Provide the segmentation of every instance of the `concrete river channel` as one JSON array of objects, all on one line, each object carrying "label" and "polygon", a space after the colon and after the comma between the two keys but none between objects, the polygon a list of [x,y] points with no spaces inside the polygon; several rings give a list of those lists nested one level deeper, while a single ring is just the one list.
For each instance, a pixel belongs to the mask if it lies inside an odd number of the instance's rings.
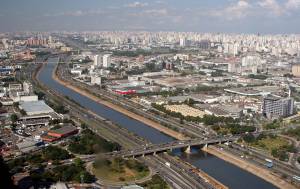
[{"label": "concrete river channel", "polygon": [[[174,139],[139,121],[133,119],[125,115],[110,108],[100,104],[58,83],[52,78],[52,74],[58,61],[58,58],[49,58],[48,62],[42,69],[38,77],[39,81],[49,88],[56,91],[62,95],[67,96],[75,101],[85,108],[90,110],[102,117],[107,119],[125,128],[141,137],[145,138],[153,143],[160,143],[174,140]],[[193,150],[193,154],[187,154],[183,153],[179,150],[175,150],[173,155],[179,156],[182,160],[186,161],[199,168],[225,185],[232,189],[273,189],[277,187],[252,174],[221,159],[198,150]]]}]

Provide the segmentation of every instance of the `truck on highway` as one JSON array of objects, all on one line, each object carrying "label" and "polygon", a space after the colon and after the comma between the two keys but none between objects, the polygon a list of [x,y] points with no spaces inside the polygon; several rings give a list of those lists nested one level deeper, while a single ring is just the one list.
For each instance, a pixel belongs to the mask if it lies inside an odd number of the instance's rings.
[{"label": "truck on highway", "polygon": [[266,163],[265,165],[269,168],[272,168],[273,166],[273,161],[269,159],[265,159]]},{"label": "truck on highway", "polygon": [[165,165],[169,167],[171,166],[170,162],[166,162]]}]

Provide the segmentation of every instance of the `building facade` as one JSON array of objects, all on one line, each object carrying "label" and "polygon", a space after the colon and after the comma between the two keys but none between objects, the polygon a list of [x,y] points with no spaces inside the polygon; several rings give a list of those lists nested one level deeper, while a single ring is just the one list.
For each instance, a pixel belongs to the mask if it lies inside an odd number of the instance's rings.
[{"label": "building facade", "polygon": [[268,96],[263,99],[262,108],[262,112],[264,116],[270,119],[283,118],[288,117],[294,114],[294,100],[291,98],[281,98],[270,96]]},{"label": "building facade", "polygon": [[300,77],[300,64],[295,64],[293,65],[292,66],[292,72],[293,76],[298,77]]}]

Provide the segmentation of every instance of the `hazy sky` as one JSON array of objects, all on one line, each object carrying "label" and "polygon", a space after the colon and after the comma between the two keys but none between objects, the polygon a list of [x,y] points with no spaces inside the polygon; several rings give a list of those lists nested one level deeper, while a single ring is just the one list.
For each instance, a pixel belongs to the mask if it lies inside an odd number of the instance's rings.
[{"label": "hazy sky", "polygon": [[57,30],[80,31],[111,30],[138,30],[161,31],[187,31],[210,32],[251,33],[300,33],[300,0],[132,0],[27,0],[0,0],[0,31],[53,31]]}]

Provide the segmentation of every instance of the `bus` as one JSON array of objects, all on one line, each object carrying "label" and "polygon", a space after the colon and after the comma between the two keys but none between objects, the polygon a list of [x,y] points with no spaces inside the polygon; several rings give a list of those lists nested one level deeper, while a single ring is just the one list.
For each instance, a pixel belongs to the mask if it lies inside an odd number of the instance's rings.
[{"label": "bus", "polygon": [[295,175],[294,177],[293,175],[293,179],[298,180],[296,181],[300,181],[300,177]]},{"label": "bus", "polygon": [[269,168],[272,168],[273,166],[273,161],[269,159],[265,159],[266,163],[265,165]]}]

